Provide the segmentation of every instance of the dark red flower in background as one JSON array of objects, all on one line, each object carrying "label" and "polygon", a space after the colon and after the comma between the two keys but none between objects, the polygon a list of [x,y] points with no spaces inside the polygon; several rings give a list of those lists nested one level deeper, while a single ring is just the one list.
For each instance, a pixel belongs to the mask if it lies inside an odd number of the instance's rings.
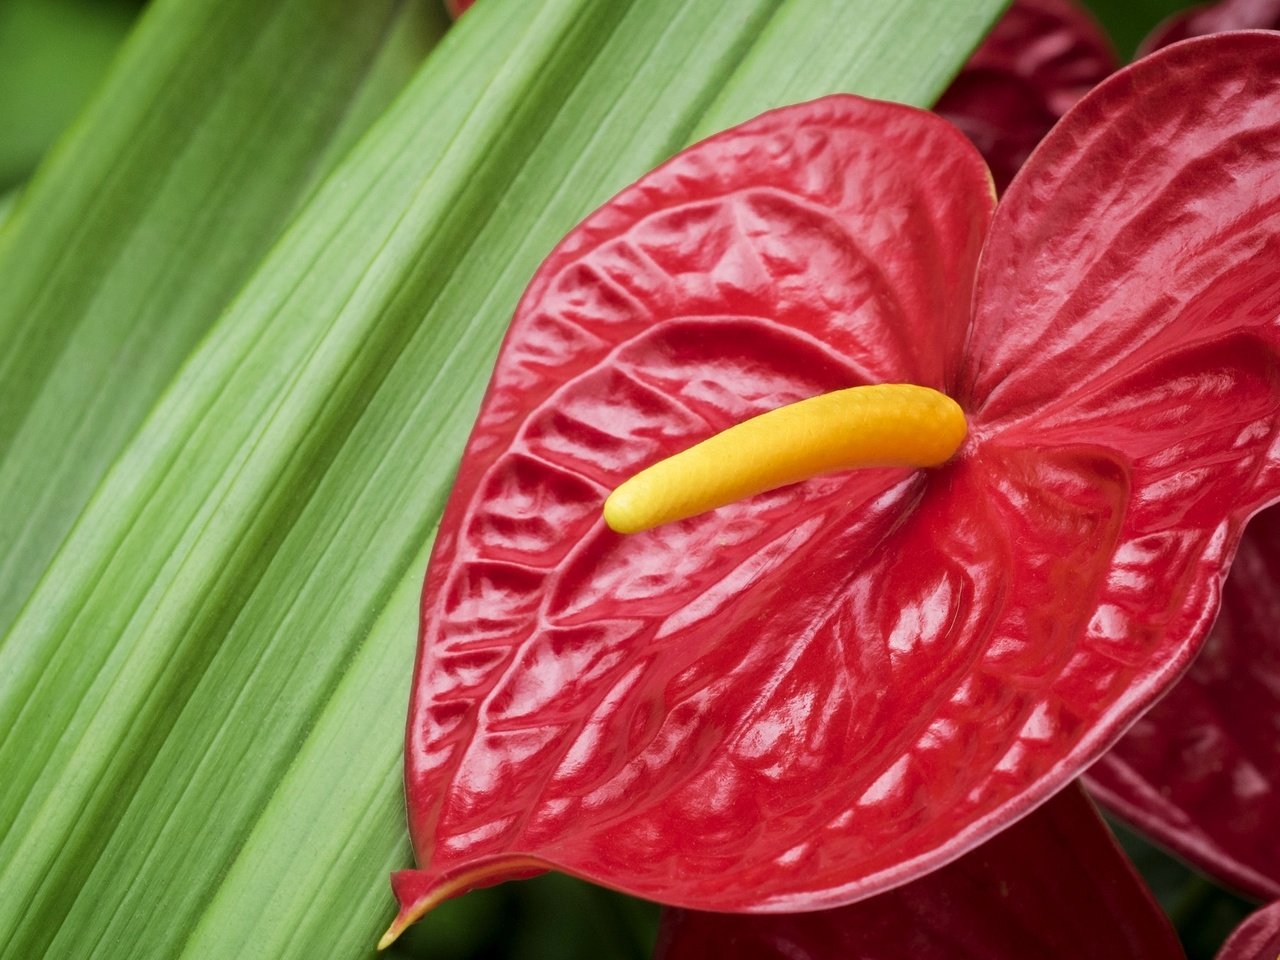
[{"label": "dark red flower in background", "polygon": [[973,141],[987,161],[998,189],[1002,192],[1042,138],[1073,104],[1120,66],[1108,40],[1089,13],[1072,0],[1015,0],[937,103],[935,111],[958,126]]},{"label": "dark red flower in background", "polygon": [[[985,169],[947,125],[911,109],[841,97],[777,111],[693,148],[622,194],[574,231],[541,268],[515,318],[438,537],[428,584],[406,757],[411,829],[421,868],[396,876],[404,922],[444,894],[552,865],[657,900],[718,909],[781,910],[842,904],[920,875],[970,849],[1050,796],[1102,750],[1184,669],[1212,619],[1222,577],[1245,517],[1280,493],[1273,433],[1280,392],[1275,356],[1280,295],[1280,38],[1256,33],[1187,44],[1117,75],[1064,120],[1014,184],[991,225]],[[821,478],[630,540],[605,531],[597,515],[604,492],[639,466],[759,410],[851,383],[904,381],[938,388],[958,398],[970,418],[971,442],[953,463],[931,475],[882,470]]]},{"label": "dark red flower in background", "polygon": [[1140,56],[1182,40],[1227,31],[1253,29],[1280,29],[1280,0],[1219,0],[1171,16],[1144,40],[1138,51]]},{"label": "dark red flower in background", "polygon": [[711,957],[731,957],[735,960],[904,960],[954,960],[963,956],[990,960],[1180,960],[1184,956],[1171,926],[1081,789],[1074,785],[983,845],[926,877],[850,906],[814,913],[747,916],[673,909],[665,911],[654,960],[704,960]]},{"label": "dark red flower in background", "polygon": [[[915,882],[847,907],[813,913],[769,915],[739,915],[668,909],[664,913],[654,960],[700,960],[707,957],[731,957],[737,960],[947,960],[965,956],[987,960],[1136,960],[1181,960],[1185,956],[1165,916],[1078,788],[1073,787],[959,860]],[[1216,960],[1272,960],[1280,954],[1280,901],[1248,917],[1221,948]]]},{"label": "dark red flower in background", "polygon": [[1218,960],[1271,960],[1275,957],[1280,957],[1280,900],[1251,915],[1231,936],[1218,954]]}]

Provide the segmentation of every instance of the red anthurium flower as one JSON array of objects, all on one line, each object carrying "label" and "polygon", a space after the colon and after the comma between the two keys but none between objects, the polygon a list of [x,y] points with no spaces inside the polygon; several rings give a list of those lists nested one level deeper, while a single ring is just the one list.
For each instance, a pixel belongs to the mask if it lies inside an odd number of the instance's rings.
[{"label": "red anthurium flower", "polygon": [[1271,508],[1250,522],[1225,587],[1221,614],[1203,650],[1184,679],[1131,730],[1088,774],[1091,788],[1113,809],[1167,846],[1240,889],[1264,899],[1280,898],[1280,509]]},{"label": "red anthurium flower", "polygon": [[1252,29],[1280,29],[1280,0],[1219,0],[1171,16],[1145,39],[1138,50],[1140,56],[1182,40],[1226,31]]},{"label": "red anthurium flower", "polygon": [[1280,955],[1280,900],[1253,914],[1233,933],[1218,954],[1217,960],[1273,960]]},{"label": "red anthurium flower", "polygon": [[[1213,619],[1221,581],[1246,517],[1280,494],[1280,365],[1280,36],[1258,33],[1191,41],[1134,65],[1095,90],[1053,130],[993,214],[989,177],[972,147],[945,121],[910,108],[839,96],[773,112],[693,147],[628,189],[575,229],[540,268],[514,319],[440,529],[424,593],[422,635],[407,740],[408,819],[421,868],[393,878],[403,909],[389,936],[445,895],[550,866],[681,907],[769,912],[839,906],[913,879],[961,855],[1046,800],[1102,752],[1184,670]],[[853,384],[929,386],[956,399],[969,425],[966,445],[940,469],[877,468],[827,475],[640,535],[619,537],[600,522],[604,494],[635,471],[754,413]]]},{"label": "red anthurium flower", "polygon": [[811,913],[748,916],[680,910],[666,910],[655,956],[659,960],[704,960],[709,957],[732,957],[736,960],[903,960],[953,960],[961,956],[990,960],[1134,960],[1183,960],[1184,955],[1170,924],[1079,787],[1073,785],[1027,817],[953,863],[918,880],[850,906]]},{"label": "red anthurium flower", "polygon": [[1015,0],[937,103],[936,111],[964,131],[982,152],[999,190],[1003,190],[1045,134],[1087,91],[1111,74],[1119,65],[1104,33],[1085,9],[1072,0]]}]

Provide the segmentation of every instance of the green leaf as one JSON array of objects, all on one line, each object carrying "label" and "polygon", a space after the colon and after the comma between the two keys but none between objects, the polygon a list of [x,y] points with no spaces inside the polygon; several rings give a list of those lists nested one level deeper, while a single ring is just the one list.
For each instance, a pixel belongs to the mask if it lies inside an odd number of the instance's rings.
[{"label": "green leaf", "polygon": [[[927,102],[1000,9],[998,0],[939,8],[932,0],[902,0],[901,8],[814,0],[730,0],[690,4],[682,0],[484,0],[450,32],[415,81],[320,188],[161,397],[95,493],[0,647],[0,900],[0,956],[365,957],[392,910],[385,874],[410,860],[402,817],[400,747],[414,645],[417,594],[433,532],[501,334],[525,283],[550,246],[584,213],[695,135],[776,103],[843,88]],[[885,53],[890,45],[931,53],[923,65]],[[115,243],[104,225],[95,245]]]},{"label": "green leaf", "polygon": [[120,0],[9,0],[0,6],[0,192],[27,178],[44,152],[92,93],[134,18],[136,4]]},{"label": "green leaf", "polygon": [[7,219],[19,196],[19,190],[15,188],[7,192],[0,195],[0,231],[3,231]]},{"label": "green leaf", "polygon": [[0,241],[0,421],[0,625],[5,630],[93,490],[175,371],[270,247],[299,204],[405,83],[444,24],[440,11],[390,0],[313,0],[178,2],[152,7],[91,107],[37,176]]},{"label": "green leaf", "polygon": [[696,140],[771,108],[839,91],[927,106],[934,103],[1011,0],[945,4],[945,10],[923,2],[886,3],[881,0],[813,0],[782,4],[694,130]]}]

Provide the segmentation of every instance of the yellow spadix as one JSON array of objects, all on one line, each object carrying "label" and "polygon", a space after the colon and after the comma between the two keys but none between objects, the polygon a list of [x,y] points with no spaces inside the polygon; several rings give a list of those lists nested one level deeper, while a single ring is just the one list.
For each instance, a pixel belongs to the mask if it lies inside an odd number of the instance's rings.
[{"label": "yellow spadix", "polygon": [[618,533],[634,533],[698,514],[772,489],[833,471],[862,467],[935,467],[947,461],[958,450],[968,433],[963,411],[950,397],[929,388],[906,384],[856,386],[793,403],[742,422],[636,474],[616,488],[604,504],[604,517],[609,527]]}]

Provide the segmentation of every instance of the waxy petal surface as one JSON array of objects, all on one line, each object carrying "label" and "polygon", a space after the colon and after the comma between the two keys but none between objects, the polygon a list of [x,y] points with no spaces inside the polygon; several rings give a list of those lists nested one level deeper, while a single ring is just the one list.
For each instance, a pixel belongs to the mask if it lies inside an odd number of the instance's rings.
[{"label": "waxy petal surface", "polygon": [[1250,915],[1231,935],[1217,955],[1217,960],[1273,960],[1280,955],[1280,902],[1276,902]]},{"label": "waxy petal surface", "polygon": [[1010,828],[945,867],[884,894],[836,910],[765,916],[746,916],[671,909],[665,912],[654,960],[702,960],[709,957],[732,957],[736,960],[946,960],[964,956],[989,960],[1132,960],[1181,960],[1184,956],[1170,924],[1081,790],[1074,785]]},{"label": "waxy petal surface", "polygon": [[[1258,34],[1190,42],[1114,77],[1064,119],[1014,182],[984,254],[977,320],[968,330],[969,283],[991,199],[984,171],[959,135],[928,114],[842,96],[773,112],[689,151],[622,194],[571,234],[538,274],[514,321],[441,529],[424,594],[422,639],[406,750],[410,821],[421,869],[399,875],[403,919],[437,895],[547,865],[678,906],[772,912],[841,905],[912,879],[960,855],[1052,795],[1094,758],[1184,669],[1212,619],[1222,577],[1245,517],[1280,492],[1273,432],[1280,401],[1276,356],[1280,280],[1274,164],[1280,117],[1280,38]],[[906,380],[959,396],[970,414],[971,443],[937,472],[867,471],[822,478],[629,539],[606,533],[597,512],[607,490],[639,467],[748,415],[836,386]],[[1068,212],[1064,199],[1104,217],[1095,229]]]},{"label": "waxy petal surface", "polygon": [[1086,774],[1090,787],[1108,806],[1187,860],[1232,886],[1265,900],[1280,897],[1280,508],[1268,508],[1249,523],[1224,588],[1220,615],[1205,645],[1184,678]]},{"label": "waxy petal surface", "polygon": [[1106,36],[1088,12],[1074,0],[1015,0],[937,103],[935,111],[958,126],[979,148],[991,169],[997,187],[1002,192],[1045,134],[1085,93],[1120,66]]},{"label": "waxy petal surface", "polygon": [[[1280,270],[1273,255],[1280,241],[1280,39],[1271,33],[1253,32],[1203,38],[1145,59],[1116,74],[1082,102],[1048,137],[1002,201],[983,259],[977,309],[967,355],[963,403],[990,433],[1025,420],[1067,419],[1081,400],[1176,350],[1253,334],[1272,342]],[[1160,395],[1143,394],[1152,410],[1160,406]],[[1135,432],[1143,414],[1134,412]]]},{"label": "waxy petal surface", "polygon": [[[947,636],[951,620],[937,605],[965,606],[996,565],[977,548],[951,550],[905,520],[924,493],[924,475],[880,469],[823,478],[632,538],[609,533],[599,517],[604,494],[637,468],[739,420],[792,400],[863,382],[911,382],[947,390],[967,327],[972,278],[994,201],[977,153],[955,129],[925,112],[844,96],[774,112],[693,148],[626,191],[574,231],[539,271],[513,322],[440,532],[423,600],[423,635],[407,744],[411,827],[421,864],[438,887],[488,856],[496,873],[526,856],[645,895],[699,905],[746,906],[832,884],[776,868],[779,857],[820,862],[828,856],[818,834],[856,835],[850,805],[858,799],[872,811],[860,849],[892,866],[895,858],[869,840],[893,834],[902,811],[941,802],[917,792],[926,770],[903,770],[903,749],[930,724],[911,706],[923,677],[952,677],[935,695],[944,701],[968,672],[972,652]],[[925,577],[867,560],[876,549],[921,557]],[[981,539],[989,504],[975,496],[970,536]],[[850,626],[870,617],[886,629],[852,636]],[[915,653],[893,650],[892,623]],[[924,508],[941,523],[941,503]]]}]

